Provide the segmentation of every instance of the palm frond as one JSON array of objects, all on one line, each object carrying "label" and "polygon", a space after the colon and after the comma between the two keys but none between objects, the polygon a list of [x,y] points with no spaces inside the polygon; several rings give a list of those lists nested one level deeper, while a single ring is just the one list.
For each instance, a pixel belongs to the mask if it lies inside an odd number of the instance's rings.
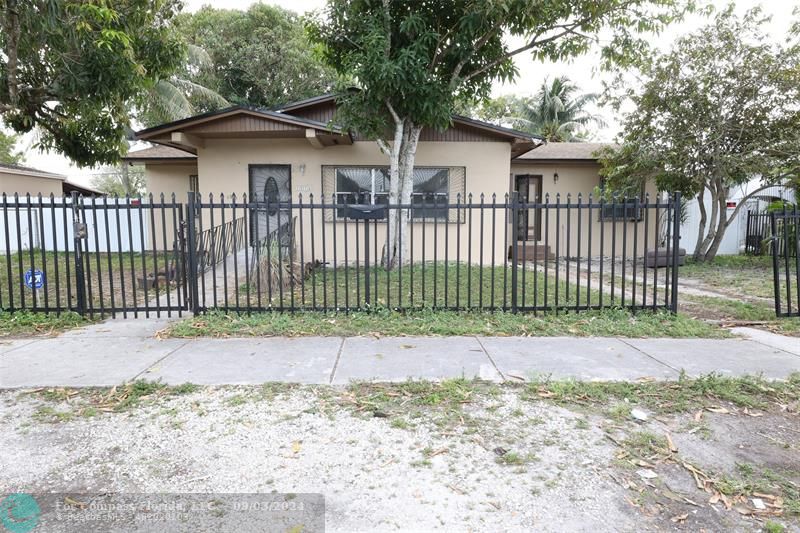
[{"label": "palm frond", "polygon": [[150,91],[150,102],[156,112],[164,122],[168,122],[189,117],[194,113],[194,108],[184,94],[174,85],[166,80],[159,80]]},{"label": "palm frond", "polygon": [[205,67],[209,67],[213,65],[213,61],[211,57],[203,47],[191,44],[187,44],[187,58],[189,63],[202,68]]},{"label": "palm frond", "polygon": [[176,87],[191,95],[196,96],[207,102],[219,107],[224,107],[229,105],[229,103],[225,98],[215,91],[204,86],[183,78],[174,77],[169,81]]}]

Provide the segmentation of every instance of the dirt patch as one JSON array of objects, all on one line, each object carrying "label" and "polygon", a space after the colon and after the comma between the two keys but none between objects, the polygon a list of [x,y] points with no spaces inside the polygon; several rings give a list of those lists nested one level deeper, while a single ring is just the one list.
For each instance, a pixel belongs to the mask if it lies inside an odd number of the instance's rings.
[{"label": "dirt patch", "polygon": [[[772,517],[743,515],[720,502],[709,503],[713,494],[697,488],[693,475],[680,462],[689,461],[715,480],[744,474],[760,480],[765,468],[796,484],[799,430],[796,405],[751,416],[731,407],[728,414],[705,412],[699,422],[692,413],[652,417],[643,423],[608,415],[610,406],[564,408],[526,394],[521,387],[487,385],[481,388],[368,389],[321,387],[233,387],[192,390],[177,396],[156,396],[118,412],[90,411],[77,405],[81,395],[41,395],[1,392],[0,445],[3,474],[0,490],[102,492],[320,492],[326,497],[326,524],[329,531],[465,530],[480,531],[657,531],[669,530],[750,531],[762,527],[769,519],[797,529],[797,517],[789,512],[784,492],[784,513]],[[669,433],[677,452],[642,447],[635,439],[642,431],[661,436]],[[650,469],[657,477],[645,480],[636,471]],[[646,468],[630,461],[647,461]],[[743,474],[740,464],[752,465]]]},{"label": "dirt patch", "polygon": [[797,532],[800,522],[800,421],[796,412],[731,411],[724,413],[701,412],[658,417],[645,424],[615,429],[620,443],[618,482],[629,490],[628,500],[638,510],[646,528],[697,531],[748,531],[761,530],[768,526]]}]

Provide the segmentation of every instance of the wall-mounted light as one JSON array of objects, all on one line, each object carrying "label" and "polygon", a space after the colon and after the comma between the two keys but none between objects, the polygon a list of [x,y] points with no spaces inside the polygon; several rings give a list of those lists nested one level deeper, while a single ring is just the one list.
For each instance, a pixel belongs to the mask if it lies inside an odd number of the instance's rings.
[{"label": "wall-mounted light", "polygon": [[557,183],[559,179],[559,175],[558,172],[555,172],[553,176],[553,179],[554,183]]},{"label": "wall-mounted light", "polygon": [[300,164],[299,167],[299,171],[301,175],[303,175],[305,174],[306,166],[305,164]]}]

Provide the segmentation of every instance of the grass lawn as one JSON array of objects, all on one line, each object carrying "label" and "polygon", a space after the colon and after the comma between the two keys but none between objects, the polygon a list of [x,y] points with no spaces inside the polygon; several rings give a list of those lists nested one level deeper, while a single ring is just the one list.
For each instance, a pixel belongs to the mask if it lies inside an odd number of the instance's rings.
[{"label": "grass lawn", "polygon": [[777,333],[794,336],[800,336],[800,318],[795,317],[787,318],[777,318],[774,308],[764,303],[737,301],[724,298],[689,295],[680,295],[680,308],[685,313],[698,318],[726,321],[757,322],[763,322],[762,326]]},{"label": "grass lawn", "polygon": [[[61,252],[43,252],[37,249],[0,256],[0,309],[62,308],[67,309],[77,304],[77,296],[74,254]],[[171,253],[149,253],[124,252],[120,253],[84,253],[84,264],[87,304],[91,298],[91,306],[97,310],[101,307],[122,306],[123,298],[128,306],[135,302],[141,304],[156,297],[159,292],[164,292],[164,280],[160,281],[159,291],[154,287],[148,287],[147,294],[142,287],[137,286],[137,280],[158,270],[162,272],[172,259]],[[37,295],[23,284],[23,274],[30,269],[37,269],[45,272],[46,282],[45,287],[39,290]]]},{"label": "grass lawn", "polygon": [[[230,289],[228,303],[235,304],[237,299],[243,308],[249,300],[251,306],[298,307],[327,310],[366,307],[365,282],[369,280],[372,305],[390,308],[442,308],[495,309],[510,308],[512,304],[512,269],[501,266],[491,267],[451,262],[431,262],[404,266],[388,271],[382,267],[370,268],[368,276],[363,266],[339,266],[314,269],[292,289],[269,288],[265,280],[259,285],[257,277],[253,273],[250,280],[242,279],[237,291]],[[517,306],[522,307],[564,307],[574,305],[598,305],[601,296],[597,290],[588,290],[586,280],[576,286],[574,274],[567,280],[542,273],[540,268],[536,271],[519,267],[518,272]],[[610,299],[606,296],[603,304],[610,304]],[[223,289],[218,287],[218,301]]]},{"label": "grass lawn", "polygon": [[64,312],[59,315],[19,311],[14,313],[0,312],[0,337],[23,337],[43,335],[49,335],[91,324],[92,321],[73,312]]},{"label": "grass lawn", "polygon": [[774,298],[772,256],[727,255],[715,257],[711,263],[697,263],[688,258],[686,264],[679,271],[681,281],[687,279],[700,281],[703,285],[726,294],[745,297],[752,296],[760,298]]},{"label": "grass lawn", "polygon": [[302,312],[296,314],[272,312],[244,315],[213,313],[185,319],[170,326],[164,335],[173,337],[282,336],[352,336],[356,335],[421,336],[474,335],[493,336],[587,336],[724,338],[730,336],[725,330],[681,314],[675,316],[661,312],[642,312],[634,314],[624,310],[611,309],[603,311],[538,315],[501,312],[467,312],[422,310],[403,313],[386,310],[370,312],[338,313]]}]

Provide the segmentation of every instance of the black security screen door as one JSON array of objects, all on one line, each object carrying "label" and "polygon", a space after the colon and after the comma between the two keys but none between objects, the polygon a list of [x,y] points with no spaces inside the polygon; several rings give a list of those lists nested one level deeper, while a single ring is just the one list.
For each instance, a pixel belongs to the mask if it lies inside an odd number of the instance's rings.
[{"label": "black security screen door", "polygon": [[287,165],[250,165],[249,170],[249,193],[251,202],[258,204],[251,214],[251,240],[255,245],[255,241],[262,241],[289,223],[290,219],[289,209],[279,207],[279,203],[291,203],[291,167]]}]

